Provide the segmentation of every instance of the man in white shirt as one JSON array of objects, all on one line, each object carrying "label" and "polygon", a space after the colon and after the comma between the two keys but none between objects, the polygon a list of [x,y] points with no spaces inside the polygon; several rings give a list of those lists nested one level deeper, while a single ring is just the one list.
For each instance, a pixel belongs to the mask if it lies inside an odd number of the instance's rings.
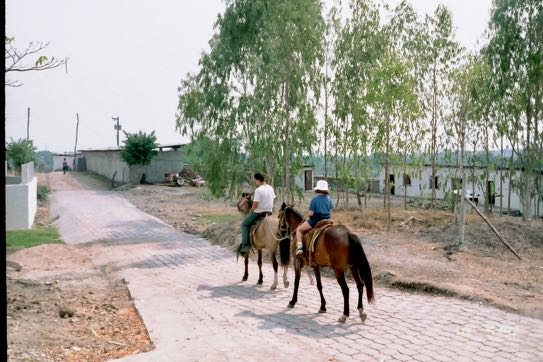
[{"label": "man in white shirt", "polygon": [[264,176],[259,173],[254,173],[255,184],[258,186],[254,193],[253,204],[250,213],[245,218],[241,226],[242,238],[242,242],[240,248],[240,253],[244,254],[250,251],[250,237],[249,235],[251,226],[260,218],[266,215],[266,213],[271,213],[273,209],[273,203],[276,196],[272,187],[266,183]]}]

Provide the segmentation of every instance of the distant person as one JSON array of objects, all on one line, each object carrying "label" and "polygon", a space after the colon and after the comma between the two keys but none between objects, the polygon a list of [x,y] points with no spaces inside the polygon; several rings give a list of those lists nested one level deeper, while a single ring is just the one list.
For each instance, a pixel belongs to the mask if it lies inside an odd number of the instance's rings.
[{"label": "distant person", "polygon": [[309,208],[309,214],[308,212],[309,219],[299,226],[296,230],[296,236],[297,246],[296,255],[301,255],[303,252],[302,236],[303,232],[310,230],[315,227],[318,222],[322,220],[327,220],[331,219],[331,213],[333,209],[333,203],[329,196],[329,189],[327,181],[319,180],[314,191],[319,194],[312,199]]},{"label": "distant person", "polygon": [[66,158],[64,158],[63,163],[63,173],[66,174],[66,172],[68,169],[68,164]]},{"label": "distant person", "polygon": [[259,219],[267,214],[272,212],[274,200],[276,196],[272,187],[266,183],[264,176],[259,173],[254,173],[254,179],[257,186],[258,186],[254,193],[253,205],[249,214],[245,218],[241,226],[242,238],[242,242],[240,246],[240,253],[243,255],[251,250],[250,242],[250,235],[249,235],[251,226]]}]

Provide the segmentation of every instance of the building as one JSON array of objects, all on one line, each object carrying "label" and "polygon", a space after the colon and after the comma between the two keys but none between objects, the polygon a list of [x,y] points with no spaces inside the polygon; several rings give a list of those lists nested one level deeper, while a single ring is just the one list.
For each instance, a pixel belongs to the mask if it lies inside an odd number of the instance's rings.
[{"label": "building", "polygon": [[143,167],[135,166],[130,166],[120,158],[121,148],[117,147],[110,148],[92,149],[80,150],[87,171],[96,173],[111,179],[115,176],[115,182],[123,184],[128,183],[139,183],[142,173],[145,173],[147,182],[156,183],[164,182],[164,173],[180,173],[184,167],[184,155],[183,148],[187,145],[183,144],[174,144],[172,145],[160,145],[158,149],[158,154],[152,158],[151,164]]},{"label": "building", "polygon": [[[506,168],[501,170],[502,179],[500,183],[500,169],[490,170],[488,177],[488,185],[483,184],[487,181],[484,175],[485,169],[481,167],[466,167],[465,172],[467,179],[467,193],[473,194],[479,204],[483,204],[486,197],[491,206],[496,209],[500,207],[500,202],[503,209],[507,209],[509,204],[511,209],[523,211],[524,194],[518,189],[510,186],[516,182],[522,182],[523,170],[512,170],[510,175],[510,170]],[[388,176],[391,184],[391,195],[404,196],[415,198],[431,198],[432,192],[432,167],[428,165],[418,169],[411,169],[406,172],[401,169],[391,169]],[[437,166],[435,173],[436,199],[443,199],[452,195],[454,189],[461,189],[462,181],[459,167],[453,166]],[[533,195],[531,203],[532,215],[543,212],[543,195]],[[383,168],[378,175],[379,192],[384,194],[386,181]],[[543,170],[539,176],[541,185],[543,185]],[[377,191],[374,186],[372,191]]]}]

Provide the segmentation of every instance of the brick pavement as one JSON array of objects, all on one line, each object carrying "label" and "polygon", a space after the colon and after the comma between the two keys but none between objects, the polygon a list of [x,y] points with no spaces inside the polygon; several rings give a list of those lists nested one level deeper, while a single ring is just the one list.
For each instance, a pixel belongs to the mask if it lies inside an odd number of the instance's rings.
[{"label": "brick pavement", "polygon": [[[123,274],[142,318],[156,347],[152,352],[126,357],[123,361],[270,360],[297,358],[313,361],[388,360],[448,361],[497,360],[534,361],[543,360],[543,321],[502,311],[492,307],[452,298],[404,293],[384,288],[376,288],[376,304],[364,307],[369,319],[363,325],[354,312],[346,324],[336,323],[342,311],[341,290],[334,279],[324,278],[323,283],[328,313],[317,314],[320,305],[317,288],[308,284],[307,274],[302,276],[298,303],[294,309],[285,308],[292,295],[293,273],[289,273],[291,287],[268,290],[274,275],[270,264],[264,264],[264,286],[255,286],[258,276],[256,263],[251,261],[249,281],[242,283],[243,262],[237,263],[233,254],[200,238],[177,231],[161,221],[139,210],[115,192],[61,191],[52,194],[52,216],[61,215],[57,222],[62,236],[67,243],[94,242],[90,244],[102,250],[102,262],[107,261]],[[351,310],[356,311],[356,286],[350,282]]]}]

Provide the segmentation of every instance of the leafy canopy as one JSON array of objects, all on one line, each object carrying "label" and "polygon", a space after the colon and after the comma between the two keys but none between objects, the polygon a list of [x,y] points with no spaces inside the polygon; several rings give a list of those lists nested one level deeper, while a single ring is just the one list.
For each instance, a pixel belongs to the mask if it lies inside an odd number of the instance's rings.
[{"label": "leafy canopy", "polygon": [[160,147],[156,141],[155,130],[149,134],[140,131],[137,133],[130,134],[132,133],[124,132],[127,138],[123,141],[124,147],[121,151],[121,158],[130,166],[142,166],[149,165],[153,157],[159,153],[156,148]]},{"label": "leafy canopy", "polygon": [[36,149],[33,144],[33,140],[27,140],[22,138],[16,141],[11,138],[11,142],[6,144],[6,158],[11,159],[13,162],[17,171],[20,171],[22,165],[29,162],[34,161],[34,153]]}]

